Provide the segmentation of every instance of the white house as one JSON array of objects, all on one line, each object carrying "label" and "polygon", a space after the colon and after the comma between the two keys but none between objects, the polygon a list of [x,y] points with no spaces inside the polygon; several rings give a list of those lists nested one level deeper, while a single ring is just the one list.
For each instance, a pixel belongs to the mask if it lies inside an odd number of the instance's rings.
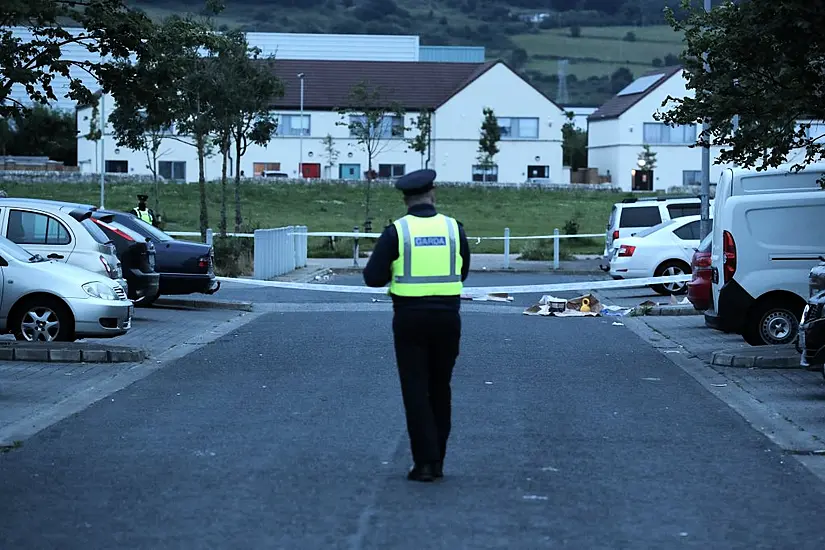
[{"label": "white house", "polygon": [[[681,67],[668,67],[651,72],[637,79],[604,104],[588,117],[588,166],[598,169],[600,176],[611,176],[611,182],[624,190],[665,190],[673,186],[698,184],[701,180],[701,148],[689,146],[695,143],[701,129],[698,125],[671,127],[653,119],[654,112],[663,111],[662,104],[668,96],[679,98],[693,95],[691,91],[687,90]],[[650,146],[651,152],[656,153],[656,165],[652,173],[646,174],[640,170],[637,162],[645,144]],[[710,181],[715,183],[724,166],[713,164],[719,148],[712,148],[711,155]]]},{"label": "white house", "polygon": [[[401,120],[386,120],[385,134],[372,163],[380,178],[394,178],[426,165],[436,170],[440,181],[473,181],[526,182],[529,178],[563,182],[561,129],[566,119],[562,109],[517,74],[505,62],[469,63],[283,60],[276,62],[275,71],[285,88],[285,95],[273,102],[272,110],[279,120],[278,136],[265,147],[251,145],[241,162],[242,170],[247,177],[273,172],[290,177],[299,177],[299,165],[303,162],[303,175],[308,178],[363,179],[369,160],[364,149],[351,134],[337,109],[347,106],[350,92],[361,81],[381,93],[383,98],[400,104],[407,113],[402,125],[410,129],[400,134]],[[89,131],[92,109],[84,105],[78,109],[78,162],[83,172],[99,172],[100,157],[107,171],[139,175],[150,173],[145,152],[118,147],[108,126],[101,146],[85,138]],[[168,137],[160,147],[159,172],[163,177],[191,182],[198,180],[198,166],[195,147]],[[499,152],[494,158],[495,165],[484,175],[478,165],[478,143],[484,107],[493,108],[502,130]],[[408,141],[418,133],[413,123],[423,109],[433,110],[429,151],[423,156],[410,149]],[[207,179],[219,178],[222,160],[216,155],[205,162]],[[338,159],[330,160],[323,140],[331,135]],[[104,117],[113,106],[112,97],[104,99]],[[303,119],[301,115],[301,78],[303,74]]]}]

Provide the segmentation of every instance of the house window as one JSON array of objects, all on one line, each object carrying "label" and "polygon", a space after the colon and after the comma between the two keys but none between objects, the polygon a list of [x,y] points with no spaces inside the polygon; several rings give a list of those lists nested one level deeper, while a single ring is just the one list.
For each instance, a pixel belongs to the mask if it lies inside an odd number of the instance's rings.
[{"label": "house window", "polygon": [[[380,124],[372,128],[370,134],[374,137],[391,139],[392,138],[403,138],[404,134],[404,119],[400,116],[384,116]],[[350,137],[356,138],[359,137],[359,130],[367,125],[367,121],[365,115],[350,115]],[[360,127],[353,128],[353,125],[360,125]]]},{"label": "house window", "polygon": [[539,118],[520,118],[504,117],[498,119],[502,139],[538,139],[539,129]]},{"label": "house window", "polygon": [[281,170],[281,163],[277,162],[272,162],[268,163],[264,162],[254,162],[253,165],[253,176],[262,176],[264,172],[277,172]]},{"label": "house window", "polygon": [[311,130],[311,124],[310,115],[305,114],[302,119],[301,115],[280,115],[278,122],[277,134],[280,136],[310,136]]},{"label": "house window", "polygon": [[9,217],[7,235],[10,240],[20,245],[66,245],[71,242],[71,238],[66,228],[57,220],[44,214],[15,210],[10,210]]},{"label": "house window", "polygon": [[702,171],[692,170],[684,170],[683,173],[683,185],[687,186],[690,185],[701,185]]},{"label": "house window", "polygon": [[472,168],[472,181],[477,182],[498,182],[498,167],[496,164],[489,167],[483,167],[479,165],[474,165]]},{"label": "house window", "polygon": [[128,161],[122,160],[105,160],[105,173],[128,173]]},{"label": "house window", "polygon": [[186,180],[186,161],[158,161],[158,174],[165,179],[169,180],[184,181]]},{"label": "house window", "polygon": [[696,125],[673,126],[669,126],[663,123],[644,123],[643,128],[643,138],[645,143],[650,144],[695,144],[697,137],[697,130]]},{"label": "house window", "polygon": [[390,178],[395,178],[403,176],[405,173],[405,165],[401,164],[379,164],[378,173],[378,177],[387,179]]},{"label": "house window", "polygon": [[529,165],[527,168],[528,179],[548,179],[550,171],[549,166],[533,165]]}]

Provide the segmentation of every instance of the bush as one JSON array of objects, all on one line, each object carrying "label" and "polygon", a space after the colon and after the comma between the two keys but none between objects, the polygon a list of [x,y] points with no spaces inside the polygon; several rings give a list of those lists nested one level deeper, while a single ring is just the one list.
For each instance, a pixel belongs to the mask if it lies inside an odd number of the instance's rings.
[{"label": "bush", "polygon": [[578,234],[579,228],[579,222],[575,219],[570,219],[565,222],[564,227],[562,233],[568,235],[574,235]]},{"label": "bush", "polygon": [[[543,240],[529,241],[522,247],[518,259],[526,261],[553,261],[554,257],[554,251],[553,240],[549,239]],[[562,240],[560,243],[559,260],[566,260],[572,259],[572,255],[567,249]]]},{"label": "bush", "polygon": [[215,271],[217,276],[232,277],[237,277],[245,275],[250,275],[253,273],[254,247],[254,240],[250,238],[236,237],[228,237],[224,238],[217,235],[214,235],[213,245],[215,256]]},{"label": "bush", "polygon": [[662,59],[657,57],[652,60],[652,63],[653,67],[657,67],[658,68],[663,66],[663,61]]},{"label": "bush", "polygon": [[572,25],[570,29],[570,33],[571,37],[576,38],[580,37],[581,35],[581,27],[578,25]]},{"label": "bush", "polygon": [[628,32],[627,32],[623,39],[625,41],[631,42],[635,42],[636,40],[636,36],[634,32],[630,31]]}]

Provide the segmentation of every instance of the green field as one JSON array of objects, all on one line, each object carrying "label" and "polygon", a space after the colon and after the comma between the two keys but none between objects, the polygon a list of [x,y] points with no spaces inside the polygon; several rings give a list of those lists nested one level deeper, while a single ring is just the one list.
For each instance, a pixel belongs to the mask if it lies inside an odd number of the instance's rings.
[{"label": "green field", "polygon": [[[564,233],[572,220],[578,223],[578,234],[603,232],[612,204],[629,195],[622,193],[587,191],[545,191],[534,189],[496,189],[476,187],[445,187],[437,191],[438,209],[461,220],[469,236],[503,236],[505,226],[509,227],[512,236],[552,234],[554,227]],[[364,187],[314,183],[310,184],[246,184],[242,188],[243,231],[291,225],[306,225],[310,231],[352,231],[357,224],[363,232],[364,210]],[[194,184],[165,184],[160,186],[160,210],[166,231],[198,231],[199,207],[198,186]],[[100,188],[95,184],[39,184],[4,182],[3,187],[10,197],[30,197],[98,204]],[[378,232],[392,219],[404,214],[404,207],[398,192],[387,186],[374,187],[371,203],[373,231]],[[135,195],[139,192],[153,193],[152,186],[144,184],[116,183],[106,187],[106,208],[129,210],[136,204]],[[351,241],[342,239],[336,251],[329,250],[327,238],[312,238],[309,245],[314,256],[332,255],[345,257],[351,254]],[[571,239],[565,243],[564,253],[602,253],[604,240],[594,239]],[[218,184],[208,184],[209,226],[217,232],[220,210],[220,188]],[[547,242],[538,247],[535,241],[513,242],[511,252],[516,253],[526,250],[531,258],[552,257],[552,249],[546,251]],[[479,244],[472,240],[472,250],[477,253],[502,253],[502,241],[483,241]],[[230,202],[228,207],[231,232],[234,208]],[[151,195],[149,205],[155,204]]]}]

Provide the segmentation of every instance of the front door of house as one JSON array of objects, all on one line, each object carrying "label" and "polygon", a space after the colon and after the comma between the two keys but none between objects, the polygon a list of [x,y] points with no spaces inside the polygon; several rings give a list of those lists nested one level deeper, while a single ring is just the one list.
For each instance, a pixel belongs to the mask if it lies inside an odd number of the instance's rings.
[{"label": "front door of house", "polygon": [[339,167],[339,178],[343,180],[360,180],[360,164],[341,164]]},{"label": "front door of house", "polygon": [[653,191],[653,170],[634,170],[633,175],[632,190],[637,191]]}]

